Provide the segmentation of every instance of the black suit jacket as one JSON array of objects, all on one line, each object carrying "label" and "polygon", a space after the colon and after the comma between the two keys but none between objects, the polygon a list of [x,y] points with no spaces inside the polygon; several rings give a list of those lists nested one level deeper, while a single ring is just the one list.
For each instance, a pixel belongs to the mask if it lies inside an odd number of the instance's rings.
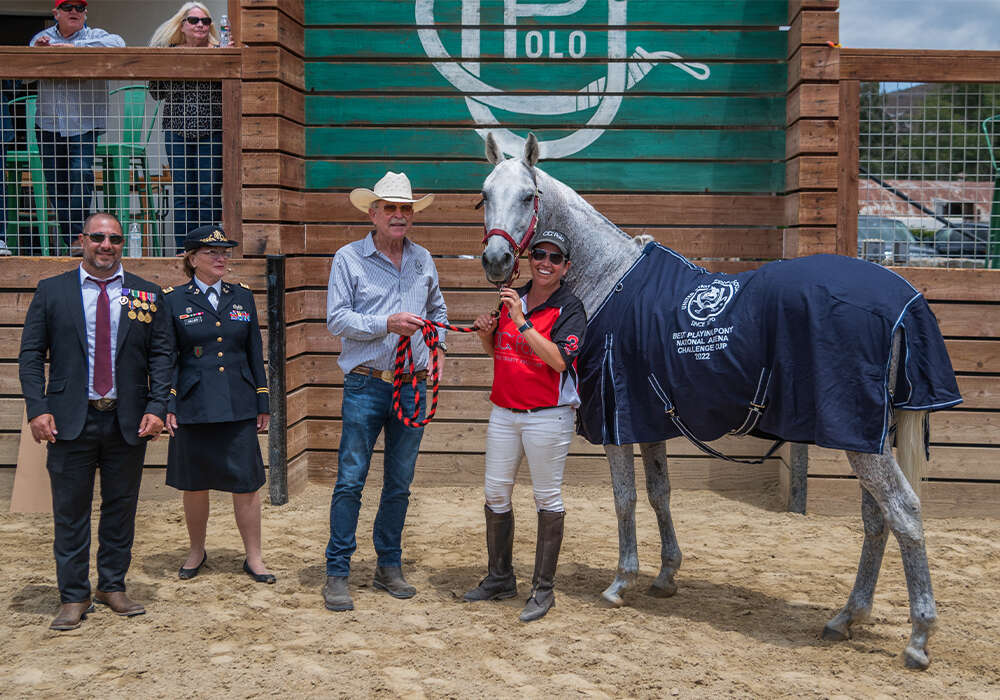
[{"label": "black suit jacket", "polygon": [[261,332],[252,291],[240,285],[223,282],[217,311],[192,279],[183,287],[167,288],[164,294],[164,305],[172,324],[178,356],[168,410],[176,415],[179,424],[239,421],[270,413],[268,387],[264,363]]},{"label": "black suit jacket", "polygon": [[[25,319],[19,357],[19,374],[29,420],[46,413],[53,413],[59,440],[73,440],[79,436],[84,426],[88,408],[88,359],[86,329],[79,269],[75,268],[69,272],[40,281]],[[113,314],[119,307],[121,315],[118,328],[115,361],[115,384],[118,398],[117,413],[124,440],[131,445],[139,444],[138,430],[142,415],[148,412],[164,419],[169,394],[173,362],[173,342],[167,313],[162,309],[162,292],[158,287],[126,271],[122,287],[154,293],[157,310],[148,312],[153,318],[148,322],[128,318],[129,305],[120,305],[117,298],[111,300]],[[44,365],[47,357],[50,363],[48,387],[45,382]]]}]

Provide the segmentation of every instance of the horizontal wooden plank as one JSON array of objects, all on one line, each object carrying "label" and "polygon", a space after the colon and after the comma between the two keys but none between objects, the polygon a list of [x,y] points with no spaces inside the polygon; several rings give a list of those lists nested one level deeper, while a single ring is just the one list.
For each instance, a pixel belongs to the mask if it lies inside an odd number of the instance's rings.
[{"label": "horizontal wooden plank", "polygon": [[942,332],[945,336],[956,336],[990,338],[1000,338],[1000,305],[987,304],[935,303],[930,305],[937,319]]},{"label": "horizontal wooden plank", "polygon": [[[575,189],[593,191],[742,192],[778,192],[784,190],[785,176],[783,163],[774,162],[741,163],[687,162],[652,163],[630,160],[575,162],[561,159],[546,163],[547,171]],[[311,160],[306,163],[306,187],[310,189],[344,188],[356,183],[378,180],[386,171],[396,167],[431,190],[447,190],[485,179],[493,167],[482,160],[430,162],[388,158],[384,160]]]},{"label": "horizontal wooden plank", "polygon": [[813,153],[836,153],[838,145],[837,120],[801,119],[788,126],[786,133],[786,157],[790,158],[800,154]]},{"label": "horizontal wooden plank", "polygon": [[808,10],[816,10],[832,12],[838,9],[839,5],[839,0],[788,0],[788,18],[791,20],[798,16],[801,12]]},{"label": "horizontal wooden plank", "polygon": [[[1000,482],[1000,448],[972,447],[959,447],[935,444],[931,448],[931,455],[927,475],[930,479],[984,480]],[[853,473],[844,452],[809,445],[808,452],[808,468],[810,476],[847,476]],[[936,441],[939,436],[932,431],[932,439]]]},{"label": "horizontal wooden plank", "polygon": [[960,392],[963,398],[962,409],[985,409],[1000,410],[1000,376],[965,376],[959,375],[957,379]]},{"label": "horizontal wooden plank", "polygon": [[241,42],[245,44],[259,44],[278,45],[291,52],[300,56],[304,54],[304,30],[302,25],[291,17],[275,8],[243,9],[241,16]]},{"label": "horizontal wooden plank", "polygon": [[[772,30],[740,30],[656,29],[641,28],[628,31],[628,48],[642,47],[648,52],[655,52],[664,47],[688,61],[721,60],[780,60],[786,56],[786,38],[784,33]],[[344,58],[351,60],[370,58],[416,61],[430,60],[417,32],[410,28],[393,28],[325,27],[305,30],[305,54],[307,59]],[[526,29],[514,30],[514,56],[505,51],[508,29],[488,28],[474,29],[478,36],[478,57],[489,60],[499,58],[577,61],[586,58],[607,58],[609,54],[606,28],[587,29],[575,24],[546,35],[542,56],[528,55],[538,53],[534,36],[528,38]],[[463,32],[471,31],[457,28],[442,28],[436,32],[441,44],[452,58],[462,58]],[[570,32],[574,33],[573,54],[570,53]]]},{"label": "horizontal wooden plank", "polygon": [[[309,125],[391,126],[411,127],[416,120],[429,126],[454,127],[478,127],[462,95],[450,91],[442,95],[319,95],[306,97],[306,120]],[[689,126],[698,127],[727,126],[748,128],[781,126],[785,117],[785,97],[655,96],[629,95],[622,103],[614,119],[614,126],[661,126],[670,127]],[[543,116],[519,115],[498,111],[498,119],[511,128],[581,128],[586,120],[575,121],[563,116]],[[835,108],[831,114],[816,116],[836,116]]]},{"label": "horizontal wooden plank", "polygon": [[[628,26],[656,25],[673,26],[780,26],[787,22],[788,0],[754,0],[750,2],[734,3],[730,0],[657,0],[657,2],[633,3],[628,7]],[[348,25],[399,25],[412,28],[415,23],[413,4],[396,0],[369,0],[360,4],[346,3],[341,0],[309,0],[305,4],[305,24],[310,27]],[[558,21],[580,27],[608,25],[608,7],[602,3],[589,3],[576,13]],[[457,3],[438,3],[433,12],[431,26],[442,24],[462,24],[461,5]],[[500,0],[481,0],[480,25],[504,25],[503,4]],[[518,17],[518,26],[548,26],[553,21],[530,16]]]},{"label": "horizontal wooden plank", "polygon": [[894,271],[903,276],[930,301],[955,301],[1000,302],[1000,270],[984,269],[903,268],[894,268]]},{"label": "horizontal wooden plank", "polygon": [[[620,227],[655,226],[785,226],[784,198],[761,195],[666,194],[613,194],[587,193],[584,199]],[[367,217],[350,204],[346,193],[304,193],[297,202],[285,202],[293,197],[281,197],[282,190],[244,189],[244,210],[248,208],[248,196],[264,196],[283,205],[282,213],[296,213],[297,217],[289,216],[284,220],[293,221],[333,223],[338,222],[367,223]],[[416,220],[423,223],[483,223],[482,212],[474,207],[481,197],[478,193],[481,182],[471,182],[468,187],[474,194],[436,193],[434,204],[418,214]],[[412,181],[414,190],[419,196],[428,190],[418,181]],[[547,171],[547,163],[540,169]]]},{"label": "horizontal wooden plank", "polygon": [[829,81],[835,81],[839,79],[839,50],[828,46],[802,46],[789,58],[787,88],[791,89],[804,82]]},{"label": "horizontal wooden plank", "polygon": [[267,81],[269,82],[242,82],[241,87],[241,108],[244,116],[255,115],[271,115],[280,116],[298,123],[305,123],[305,95],[300,91],[282,83]]},{"label": "horizontal wooden plank", "polygon": [[[1000,483],[960,482],[945,482],[928,482],[923,485],[921,498],[922,512],[925,518],[950,517],[1000,517]],[[807,512],[822,515],[841,515],[845,513],[860,512],[860,487],[855,479],[809,477],[807,487]],[[928,524],[927,528],[933,528],[933,524]]]},{"label": "horizontal wooden plank", "polygon": [[261,45],[243,49],[243,80],[268,80],[279,81],[299,90],[304,89],[304,66],[300,57],[278,46],[265,46]]},{"label": "horizontal wooden plank", "polygon": [[240,7],[248,9],[276,8],[287,15],[298,24],[304,24],[304,8],[305,0],[240,0]]},{"label": "horizontal wooden plank", "polygon": [[1000,51],[912,50],[868,49],[846,49],[841,49],[841,79],[851,79],[864,81],[917,82],[995,82],[1000,72]]},{"label": "horizontal wooden plank", "polygon": [[786,162],[785,175],[785,191],[790,192],[805,189],[831,189],[836,187],[838,180],[838,158],[834,156],[820,156],[804,155],[790,159]]},{"label": "horizontal wooden plank", "polygon": [[825,11],[806,10],[796,15],[789,28],[787,45],[789,57],[802,45],[823,45],[827,42],[839,43],[839,18],[837,14]]},{"label": "horizontal wooden plank", "polygon": [[832,225],[836,223],[837,192],[833,191],[801,191],[784,196],[787,225],[796,226],[815,226]]},{"label": "horizontal wooden plank", "polygon": [[0,50],[0,71],[5,78],[27,79],[32,78],[150,79],[155,78],[188,79],[240,79],[242,74],[242,54],[240,49],[154,48],[139,47],[117,48],[75,47],[71,48],[55,47],[40,48],[3,46]]},{"label": "horizontal wooden plank", "polygon": [[807,255],[829,253],[833,251],[837,236],[837,231],[834,226],[827,227],[790,227],[782,230],[782,252],[781,257],[787,258],[800,257]]},{"label": "horizontal wooden plank", "polygon": [[270,185],[291,188],[300,188],[304,186],[305,180],[305,160],[285,153],[269,152],[255,152],[245,151],[242,155],[243,183],[247,185]]},{"label": "horizontal wooden plank", "polygon": [[249,255],[283,254],[292,255],[305,252],[304,242],[305,228],[304,224],[258,223],[244,223],[242,227],[244,252]]},{"label": "horizontal wooden plank", "polygon": [[[625,153],[635,160],[777,160],[783,157],[785,150],[783,129],[738,130],[682,129],[606,129],[599,139],[583,151],[587,160],[619,160]],[[379,157],[396,159],[445,157],[456,158],[464,156],[483,158],[484,143],[477,133],[464,129],[363,128],[318,127],[308,129],[306,136],[306,150],[311,158]],[[536,136],[543,141],[566,137],[572,132],[565,130],[538,129]],[[562,160],[578,159],[579,153]]]},{"label": "horizontal wooden plank", "polygon": [[993,373],[1000,372],[1000,340],[960,340],[948,339],[946,344],[953,367],[956,372],[986,372]]},{"label": "horizontal wooden plank", "polygon": [[244,116],[240,123],[242,143],[245,150],[258,150],[281,151],[298,156],[305,155],[305,129],[302,125],[280,117],[258,116]]},{"label": "horizontal wooden plank", "polygon": [[799,119],[808,118],[815,118],[826,119],[839,117],[839,89],[837,84],[801,83],[789,94],[786,105],[786,124],[790,125]]}]

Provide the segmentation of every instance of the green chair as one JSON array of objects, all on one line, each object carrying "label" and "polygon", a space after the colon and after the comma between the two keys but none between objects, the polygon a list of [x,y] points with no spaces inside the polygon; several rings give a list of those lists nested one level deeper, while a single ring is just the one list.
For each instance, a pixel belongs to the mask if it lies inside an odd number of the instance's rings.
[{"label": "green chair", "polygon": [[[25,102],[27,141],[26,147],[6,151],[3,173],[5,185],[5,197],[6,225],[4,233],[8,247],[13,254],[20,254],[19,236],[22,228],[37,229],[42,255],[50,255],[50,231],[56,241],[57,254],[64,247],[58,232],[58,224],[49,207],[45,179],[40,152],[36,139],[35,120],[37,109],[37,95],[29,95],[10,100],[7,105]],[[21,209],[23,180],[25,173],[29,174],[31,206],[27,209]]]},{"label": "green chair", "polygon": [[[151,248],[158,250],[161,246],[159,231],[160,227],[159,217],[153,209],[153,199],[151,181],[148,164],[148,146],[161,103],[155,101],[151,116],[147,118],[147,98],[148,90],[146,85],[130,85],[110,90],[109,95],[123,93],[123,104],[120,141],[108,144],[103,134],[95,148],[95,160],[101,164],[103,175],[103,201],[105,210],[114,212],[119,218],[126,233],[131,223],[140,223],[149,233],[148,243],[143,249]],[[132,217],[131,196],[134,191],[139,197],[139,217]]]}]

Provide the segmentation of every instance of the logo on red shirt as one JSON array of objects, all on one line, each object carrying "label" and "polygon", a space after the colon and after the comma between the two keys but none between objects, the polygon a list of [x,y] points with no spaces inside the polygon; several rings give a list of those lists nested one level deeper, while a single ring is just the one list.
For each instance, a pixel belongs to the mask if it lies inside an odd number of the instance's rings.
[{"label": "logo on red shirt", "polygon": [[569,335],[566,339],[565,344],[565,348],[568,353],[573,353],[578,351],[579,347],[579,338],[574,335]]}]

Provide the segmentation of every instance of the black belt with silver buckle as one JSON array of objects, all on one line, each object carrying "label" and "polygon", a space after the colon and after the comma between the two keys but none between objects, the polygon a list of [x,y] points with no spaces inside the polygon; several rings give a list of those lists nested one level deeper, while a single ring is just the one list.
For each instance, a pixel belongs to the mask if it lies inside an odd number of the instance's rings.
[{"label": "black belt with silver buckle", "polygon": [[89,405],[99,411],[104,412],[110,411],[116,409],[118,400],[109,398],[102,398],[95,400],[88,400]]},{"label": "black belt with silver buckle", "polygon": [[[354,373],[377,378],[388,383],[393,383],[394,378],[394,374],[393,370],[379,370],[365,366],[357,366],[350,371]],[[402,382],[410,382],[415,375],[417,381],[425,381],[427,376],[427,370],[420,370],[413,374],[406,373],[402,375]]]},{"label": "black belt with silver buckle", "polygon": [[517,413],[528,413],[528,414],[560,407],[561,406],[549,406],[526,409],[514,408],[509,408],[510,411]]}]

